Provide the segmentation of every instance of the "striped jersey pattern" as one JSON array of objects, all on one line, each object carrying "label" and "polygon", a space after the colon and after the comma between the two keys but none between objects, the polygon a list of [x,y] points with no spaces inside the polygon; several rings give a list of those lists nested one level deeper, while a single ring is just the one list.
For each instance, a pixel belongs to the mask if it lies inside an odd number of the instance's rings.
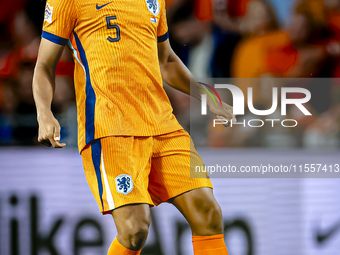
[{"label": "striped jersey pattern", "polygon": [[54,43],[69,46],[73,52],[75,63],[75,88],[77,103],[78,119],[78,143],[80,152],[92,140],[108,136],[155,136],[182,129],[172,113],[172,108],[163,87],[161,74],[158,59],[157,43],[162,42],[168,39],[168,29],[167,25],[164,0],[48,0],[46,6],[42,37]]}]

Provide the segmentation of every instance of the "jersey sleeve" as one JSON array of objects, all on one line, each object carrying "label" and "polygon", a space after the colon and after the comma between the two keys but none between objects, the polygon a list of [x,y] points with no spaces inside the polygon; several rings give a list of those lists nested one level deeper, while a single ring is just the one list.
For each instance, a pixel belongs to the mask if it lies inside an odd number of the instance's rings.
[{"label": "jersey sleeve", "polygon": [[61,45],[66,45],[71,33],[72,33],[77,18],[76,15],[76,10],[74,0],[48,0],[46,4],[44,19],[42,37],[54,43]]},{"label": "jersey sleeve", "polygon": [[161,4],[160,8],[160,16],[158,25],[157,30],[158,43],[166,41],[169,37],[168,32],[168,28],[166,14],[165,4],[165,0],[160,0]]}]

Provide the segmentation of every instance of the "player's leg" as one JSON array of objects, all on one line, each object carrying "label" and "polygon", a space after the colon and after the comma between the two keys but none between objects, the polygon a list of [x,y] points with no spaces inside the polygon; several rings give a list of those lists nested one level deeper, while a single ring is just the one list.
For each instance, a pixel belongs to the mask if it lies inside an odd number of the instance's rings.
[{"label": "player's leg", "polygon": [[193,236],[193,246],[195,255],[210,255],[216,254],[223,255],[227,255],[228,252],[224,242],[223,229],[223,218],[221,209],[213,195],[213,190],[210,188],[199,188],[187,192],[170,200],[184,216],[188,222],[191,228]]},{"label": "player's leg", "polygon": [[149,172],[150,174],[152,147],[152,138],[118,137],[105,137],[87,146],[81,153],[86,178],[100,210],[104,214],[112,214],[115,221],[118,232],[118,237],[112,242],[108,255],[132,255],[139,254],[147,235],[150,222],[150,217],[149,204],[154,205],[148,192]]},{"label": "player's leg", "polygon": [[150,210],[148,204],[135,204],[133,205],[128,205],[115,209],[112,213],[116,226],[118,234],[116,238],[111,245],[107,255],[130,255],[139,254],[142,248],[147,237],[150,223]]},{"label": "player's leg", "polygon": [[197,152],[187,132],[183,130],[160,136],[155,138],[154,152],[152,160],[152,166],[149,181],[149,191],[155,204],[167,201],[171,202],[181,211],[188,221],[192,229],[193,237],[194,251],[195,255],[224,255],[228,254],[227,249],[224,243],[224,238],[222,232],[223,227],[221,210],[213,195],[211,182],[207,173],[196,171],[198,169],[204,169],[204,164],[201,158]]},{"label": "player's leg", "polygon": [[221,209],[213,195],[213,190],[210,188],[199,188],[187,192],[174,198],[170,200],[176,207],[184,216],[188,222],[191,228],[193,236],[208,236],[215,235],[223,233],[223,228],[222,213]]}]

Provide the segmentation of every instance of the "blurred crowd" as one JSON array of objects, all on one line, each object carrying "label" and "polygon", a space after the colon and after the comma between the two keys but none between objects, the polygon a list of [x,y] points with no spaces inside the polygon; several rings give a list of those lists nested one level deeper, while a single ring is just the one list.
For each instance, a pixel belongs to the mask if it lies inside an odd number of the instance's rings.
[{"label": "blurred crowd", "polygon": [[[33,99],[32,86],[33,75],[39,47],[43,21],[44,17],[45,1],[29,0],[0,1],[0,145],[33,145],[38,144],[37,139],[38,126],[36,118],[36,110]],[[71,52],[66,46],[56,71],[56,89],[53,102],[52,109],[55,114],[60,121],[62,126],[62,135],[69,140],[70,146],[76,146],[76,117],[75,100],[73,84],[73,74],[74,66]]]},{"label": "blurred crowd", "polygon": [[[260,146],[272,147],[276,144],[283,144],[287,147],[304,147],[339,148],[340,134],[340,80],[336,79],[340,77],[340,0],[166,0],[170,39],[173,49],[197,78],[231,78],[245,92],[249,86],[257,87],[253,97],[254,105],[256,109],[268,109],[271,105],[271,93],[265,93],[271,89],[268,81],[280,78],[311,78],[298,85],[311,90],[312,98],[307,107],[314,115],[302,117],[299,111],[291,109],[289,115],[300,123],[297,128],[286,130],[275,129],[275,131],[263,129],[234,128],[226,132],[217,132],[206,125],[205,130],[208,138],[198,144],[216,147],[223,146],[237,147]],[[0,145],[30,145],[37,144],[37,121],[31,86],[34,68],[39,46],[45,3],[37,0],[13,0],[0,2]],[[69,146],[76,146],[76,134],[77,130],[75,100],[73,85],[73,60],[70,52],[66,47],[56,71],[56,89],[52,109],[62,124],[62,137]],[[190,102],[189,97],[165,85],[166,90],[173,105],[175,115],[186,130],[190,130]],[[239,119],[255,118],[249,112]],[[288,11],[280,12],[283,1]],[[240,78],[258,78],[245,80]],[[263,79],[268,82],[258,82]]]}]

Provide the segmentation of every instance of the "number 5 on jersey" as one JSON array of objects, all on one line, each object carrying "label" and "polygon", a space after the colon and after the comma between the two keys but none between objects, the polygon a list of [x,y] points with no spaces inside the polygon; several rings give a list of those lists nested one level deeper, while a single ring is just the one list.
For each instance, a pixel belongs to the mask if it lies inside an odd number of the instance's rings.
[{"label": "number 5 on jersey", "polygon": [[117,42],[119,41],[121,37],[120,36],[120,27],[116,24],[111,24],[112,19],[113,20],[115,20],[118,18],[115,16],[108,16],[110,17],[106,17],[107,27],[107,29],[115,29],[116,31],[116,37],[114,38],[113,39],[110,35],[107,39],[108,41],[113,42]]}]

